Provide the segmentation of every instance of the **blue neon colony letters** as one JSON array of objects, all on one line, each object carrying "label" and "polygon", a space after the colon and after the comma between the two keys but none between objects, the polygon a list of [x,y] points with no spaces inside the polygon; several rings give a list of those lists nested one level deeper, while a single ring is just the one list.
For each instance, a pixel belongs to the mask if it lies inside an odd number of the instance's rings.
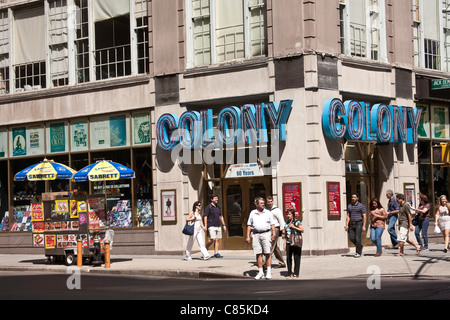
[{"label": "blue neon colony letters", "polygon": [[[234,106],[225,108],[220,111],[217,120],[218,137],[213,137],[213,113],[211,109],[199,111],[186,111],[179,117],[172,113],[163,114],[158,120],[157,125],[157,138],[158,144],[163,150],[170,151],[179,143],[185,148],[192,149],[199,147],[205,147],[214,142],[218,145],[221,144],[235,144],[239,142],[253,143],[255,139],[260,142],[268,142],[267,122],[271,128],[279,130],[279,141],[286,141],[286,124],[292,109],[292,104],[293,100],[284,100],[279,103],[273,102],[258,104],[247,104],[239,108]],[[249,130],[249,129],[256,133],[255,138]]]},{"label": "blue neon colony letters", "polygon": [[358,102],[351,100],[343,102],[337,98],[333,98],[326,101],[323,108],[322,121],[323,129],[326,136],[331,139],[335,139],[344,138],[348,140],[374,141],[388,143],[398,143],[416,144],[418,140],[418,128],[422,110],[410,107],[379,104],[375,104],[370,109],[370,105],[364,102]]}]

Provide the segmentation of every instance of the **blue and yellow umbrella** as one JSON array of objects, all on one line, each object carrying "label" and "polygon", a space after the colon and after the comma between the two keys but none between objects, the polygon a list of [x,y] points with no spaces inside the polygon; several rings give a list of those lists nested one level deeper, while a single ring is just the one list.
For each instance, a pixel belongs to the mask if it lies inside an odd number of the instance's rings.
[{"label": "blue and yellow umbrella", "polygon": [[123,165],[107,160],[103,160],[87,166],[76,173],[73,178],[76,182],[89,180],[90,181],[102,181],[124,179],[131,178],[135,178],[135,172],[131,169]]},{"label": "blue and yellow umbrella", "polygon": [[27,180],[32,181],[51,180],[62,179],[71,179],[76,172],[75,170],[63,164],[54,162],[53,160],[44,159],[44,160],[36,164],[30,166],[20,171],[15,175],[14,180],[17,181],[23,181]]}]

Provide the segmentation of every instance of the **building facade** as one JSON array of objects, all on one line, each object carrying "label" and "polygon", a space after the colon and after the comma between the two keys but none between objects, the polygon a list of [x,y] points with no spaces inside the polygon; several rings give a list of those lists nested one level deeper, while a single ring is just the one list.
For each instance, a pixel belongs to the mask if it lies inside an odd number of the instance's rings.
[{"label": "building facade", "polygon": [[226,249],[250,249],[245,240],[245,222],[256,196],[272,195],[276,205],[284,210],[293,206],[305,227],[303,251],[307,254],[324,254],[348,252],[349,244],[344,230],[347,205],[353,192],[359,193],[361,201],[368,208],[370,199],[377,197],[385,207],[387,189],[406,194],[415,204],[420,190],[432,199],[448,190],[448,169],[439,157],[433,158],[434,146],[450,139],[447,89],[432,80],[448,78],[449,66],[447,1],[403,0],[334,0],[330,1],[258,0],[115,0],[66,0],[4,1],[0,7],[0,115],[0,167],[2,231],[0,237],[0,252],[35,252],[25,218],[29,199],[42,191],[77,190],[91,194],[105,192],[101,184],[68,182],[30,183],[12,181],[16,172],[45,158],[66,164],[77,170],[100,159],[108,159],[127,165],[136,171],[136,179],[107,183],[108,208],[121,206],[124,214],[110,219],[115,231],[114,252],[119,253],[148,254],[184,251],[187,239],[180,231],[194,201],[199,200],[207,204],[209,194],[218,194],[227,227],[220,246]]}]

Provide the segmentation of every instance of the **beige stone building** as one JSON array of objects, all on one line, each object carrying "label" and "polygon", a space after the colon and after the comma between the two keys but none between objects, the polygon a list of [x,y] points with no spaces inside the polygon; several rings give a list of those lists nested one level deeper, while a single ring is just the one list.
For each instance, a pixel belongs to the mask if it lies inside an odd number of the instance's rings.
[{"label": "beige stone building", "polygon": [[[227,227],[220,246],[225,249],[250,249],[245,240],[245,218],[253,207],[254,196],[273,195],[275,204],[284,210],[294,205],[305,228],[303,253],[308,254],[329,254],[349,251],[348,235],[344,230],[347,206],[353,192],[359,193],[361,201],[367,208],[371,198],[379,198],[385,207],[387,189],[408,194],[415,203],[420,190],[429,196],[449,190],[447,170],[438,159],[431,159],[433,145],[449,139],[448,95],[431,80],[448,78],[450,60],[447,1],[399,0],[318,0],[314,1],[274,0],[44,0],[3,1],[0,7],[0,136],[0,217],[4,217],[0,237],[0,252],[39,252],[40,248],[34,248],[24,219],[31,196],[46,191],[81,190],[91,194],[104,192],[102,184],[59,181],[31,183],[12,181],[16,172],[45,158],[61,162],[77,170],[100,159],[108,159],[127,165],[136,171],[136,179],[107,182],[108,209],[120,203],[125,209],[120,217],[107,215],[115,229],[114,252],[134,254],[182,253],[188,239],[180,232],[195,200],[207,204],[208,194],[217,194]],[[268,128],[268,143],[260,133],[255,144],[234,142],[240,139],[231,129]],[[327,100],[366,102],[355,109],[345,108],[329,116]],[[188,144],[201,134],[205,143],[193,150],[186,149],[184,162],[174,150],[184,141]],[[379,117],[370,114],[376,104],[394,106]],[[224,150],[209,143],[221,137],[232,142]],[[172,200],[171,211],[166,211],[166,197]],[[331,136],[344,127],[347,135]],[[216,131],[213,138],[206,133],[208,128]],[[150,135],[140,135],[140,129],[150,131]],[[386,231],[383,244],[390,244]],[[196,131],[194,124],[199,118],[200,128]],[[382,133],[390,135],[386,141],[381,138]]]}]

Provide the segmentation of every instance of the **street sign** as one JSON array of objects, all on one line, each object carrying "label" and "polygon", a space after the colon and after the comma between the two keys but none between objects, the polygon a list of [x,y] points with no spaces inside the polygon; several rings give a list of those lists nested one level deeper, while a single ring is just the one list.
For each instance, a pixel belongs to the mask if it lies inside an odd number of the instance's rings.
[{"label": "street sign", "polygon": [[441,89],[446,89],[450,88],[450,79],[438,79],[436,80],[432,80],[431,87],[432,90]]}]

